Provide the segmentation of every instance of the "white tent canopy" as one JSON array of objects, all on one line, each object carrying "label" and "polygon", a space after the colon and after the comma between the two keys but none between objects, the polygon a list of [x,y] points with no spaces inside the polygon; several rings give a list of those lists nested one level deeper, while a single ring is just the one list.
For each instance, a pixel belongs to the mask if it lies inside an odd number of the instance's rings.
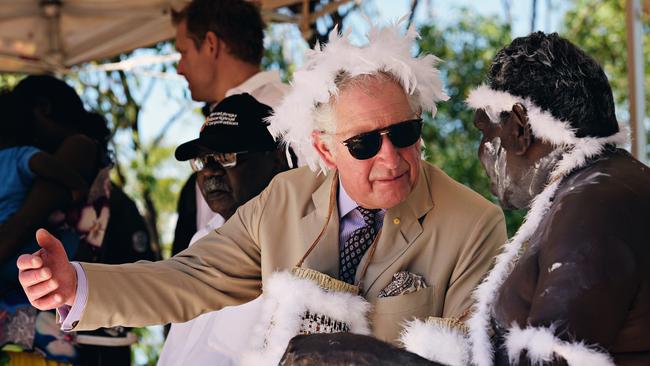
[{"label": "white tent canopy", "polygon": [[[170,8],[179,9],[190,0],[0,0],[0,72],[40,73],[68,71],[70,67],[84,62],[105,59],[141,47],[145,47],[173,37],[174,31],[169,14]],[[298,24],[304,35],[309,35],[309,26],[322,16],[335,11],[339,7],[353,0],[332,0],[321,5],[320,0],[248,0],[259,4],[264,20],[272,22],[286,22]],[[303,5],[303,12],[293,15],[275,12],[281,7]],[[306,5],[313,3],[320,4],[312,13]]]},{"label": "white tent canopy", "polygon": [[82,62],[101,59],[138,48],[151,45],[174,36],[174,29],[170,20],[169,10],[171,5],[178,6],[184,0],[0,0],[0,72],[15,72],[38,73],[53,71],[64,71],[71,66]]}]

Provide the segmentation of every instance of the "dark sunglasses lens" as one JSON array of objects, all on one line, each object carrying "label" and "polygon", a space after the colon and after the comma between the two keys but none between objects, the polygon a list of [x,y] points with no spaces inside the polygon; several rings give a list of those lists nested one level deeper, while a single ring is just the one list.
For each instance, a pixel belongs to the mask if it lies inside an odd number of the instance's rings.
[{"label": "dark sunglasses lens", "polygon": [[392,126],[389,130],[389,137],[393,145],[398,148],[402,148],[410,146],[417,142],[421,135],[422,124],[422,120],[414,120],[412,121],[405,122]]},{"label": "dark sunglasses lens", "polygon": [[370,133],[347,141],[347,146],[350,153],[355,159],[361,160],[365,160],[375,156],[380,149],[381,145],[381,137],[379,133]]},{"label": "dark sunglasses lens", "polygon": [[214,155],[211,154],[204,157],[204,162],[206,166],[218,166],[220,165],[219,162]]}]

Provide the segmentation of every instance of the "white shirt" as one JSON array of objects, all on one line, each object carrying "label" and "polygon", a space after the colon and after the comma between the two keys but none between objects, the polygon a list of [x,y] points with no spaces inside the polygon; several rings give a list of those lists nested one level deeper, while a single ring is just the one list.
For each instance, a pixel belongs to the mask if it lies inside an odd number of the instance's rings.
[{"label": "white shirt", "polygon": [[[250,334],[261,312],[261,297],[248,303],[237,306],[229,306],[217,311],[210,312],[184,323],[172,324],[171,329],[163,347],[158,363],[159,366],[193,365],[236,365],[241,354],[248,349]],[[222,225],[225,220],[218,214],[207,225],[193,236],[190,246],[199,239]]]},{"label": "white shirt", "polygon": [[227,91],[225,95],[226,97],[237,94],[247,93],[252,95],[258,101],[269,106],[269,107],[274,108],[280,103],[284,96],[289,91],[289,86],[281,81],[279,72],[276,70],[259,72],[241,84]]}]

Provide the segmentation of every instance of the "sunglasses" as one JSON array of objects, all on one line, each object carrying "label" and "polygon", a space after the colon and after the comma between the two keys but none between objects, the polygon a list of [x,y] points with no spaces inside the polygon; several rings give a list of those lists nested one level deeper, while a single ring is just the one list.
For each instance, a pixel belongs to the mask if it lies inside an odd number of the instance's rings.
[{"label": "sunglasses", "polygon": [[364,160],[374,157],[380,151],[382,144],[382,136],[387,135],[392,144],[398,148],[404,148],[412,145],[420,139],[423,121],[419,118],[398,123],[383,129],[380,129],[356,135],[341,142],[341,143],[347,147],[349,152],[355,159]]},{"label": "sunglasses", "polygon": [[193,171],[198,172],[204,169],[209,166],[219,165],[223,168],[234,168],[237,164],[237,159],[238,155],[242,155],[248,152],[238,152],[234,153],[214,153],[203,155],[199,157],[194,158],[189,161]]}]

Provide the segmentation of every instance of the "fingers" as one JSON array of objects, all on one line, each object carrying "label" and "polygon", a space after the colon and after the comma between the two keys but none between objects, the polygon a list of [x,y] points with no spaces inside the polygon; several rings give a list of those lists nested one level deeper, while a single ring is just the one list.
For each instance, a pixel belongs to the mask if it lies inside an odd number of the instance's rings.
[{"label": "fingers", "polygon": [[26,288],[35,285],[48,280],[52,277],[52,273],[50,269],[46,267],[47,268],[41,268],[29,270],[19,271],[19,281],[25,290]]},{"label": "fingers", "polygon": [[51,294],[59,288],[59,284],[57,283],[55,279],[50,279],[26,288],[25,287],[25,292],[29,299],[33,301],[35,299],[39,299],[47,295]]},{"label": "fingers", "polygon": [[40,310],[48,310],[55,309],[61,306],[65,305],[60,294],[56,293],[52,293],[50,294],[35,300],[30,301],[33,306]]},{"label": "fingers", "polygon": [[21,271],[35,269],[43,267],[43,261],[38,252],[34,254],[24,254],[19,257],[16,263],[19,270]]},{"label": "fingers", "polygon": [[31,304],[40,310],[48,310],[53,309],[62,305],[63,297],[54,291],[59,290],[59,284],[56,280],[52,278],[52,274],[49,268],[41,268],[22,271],[19,272],[19,280]]}]

